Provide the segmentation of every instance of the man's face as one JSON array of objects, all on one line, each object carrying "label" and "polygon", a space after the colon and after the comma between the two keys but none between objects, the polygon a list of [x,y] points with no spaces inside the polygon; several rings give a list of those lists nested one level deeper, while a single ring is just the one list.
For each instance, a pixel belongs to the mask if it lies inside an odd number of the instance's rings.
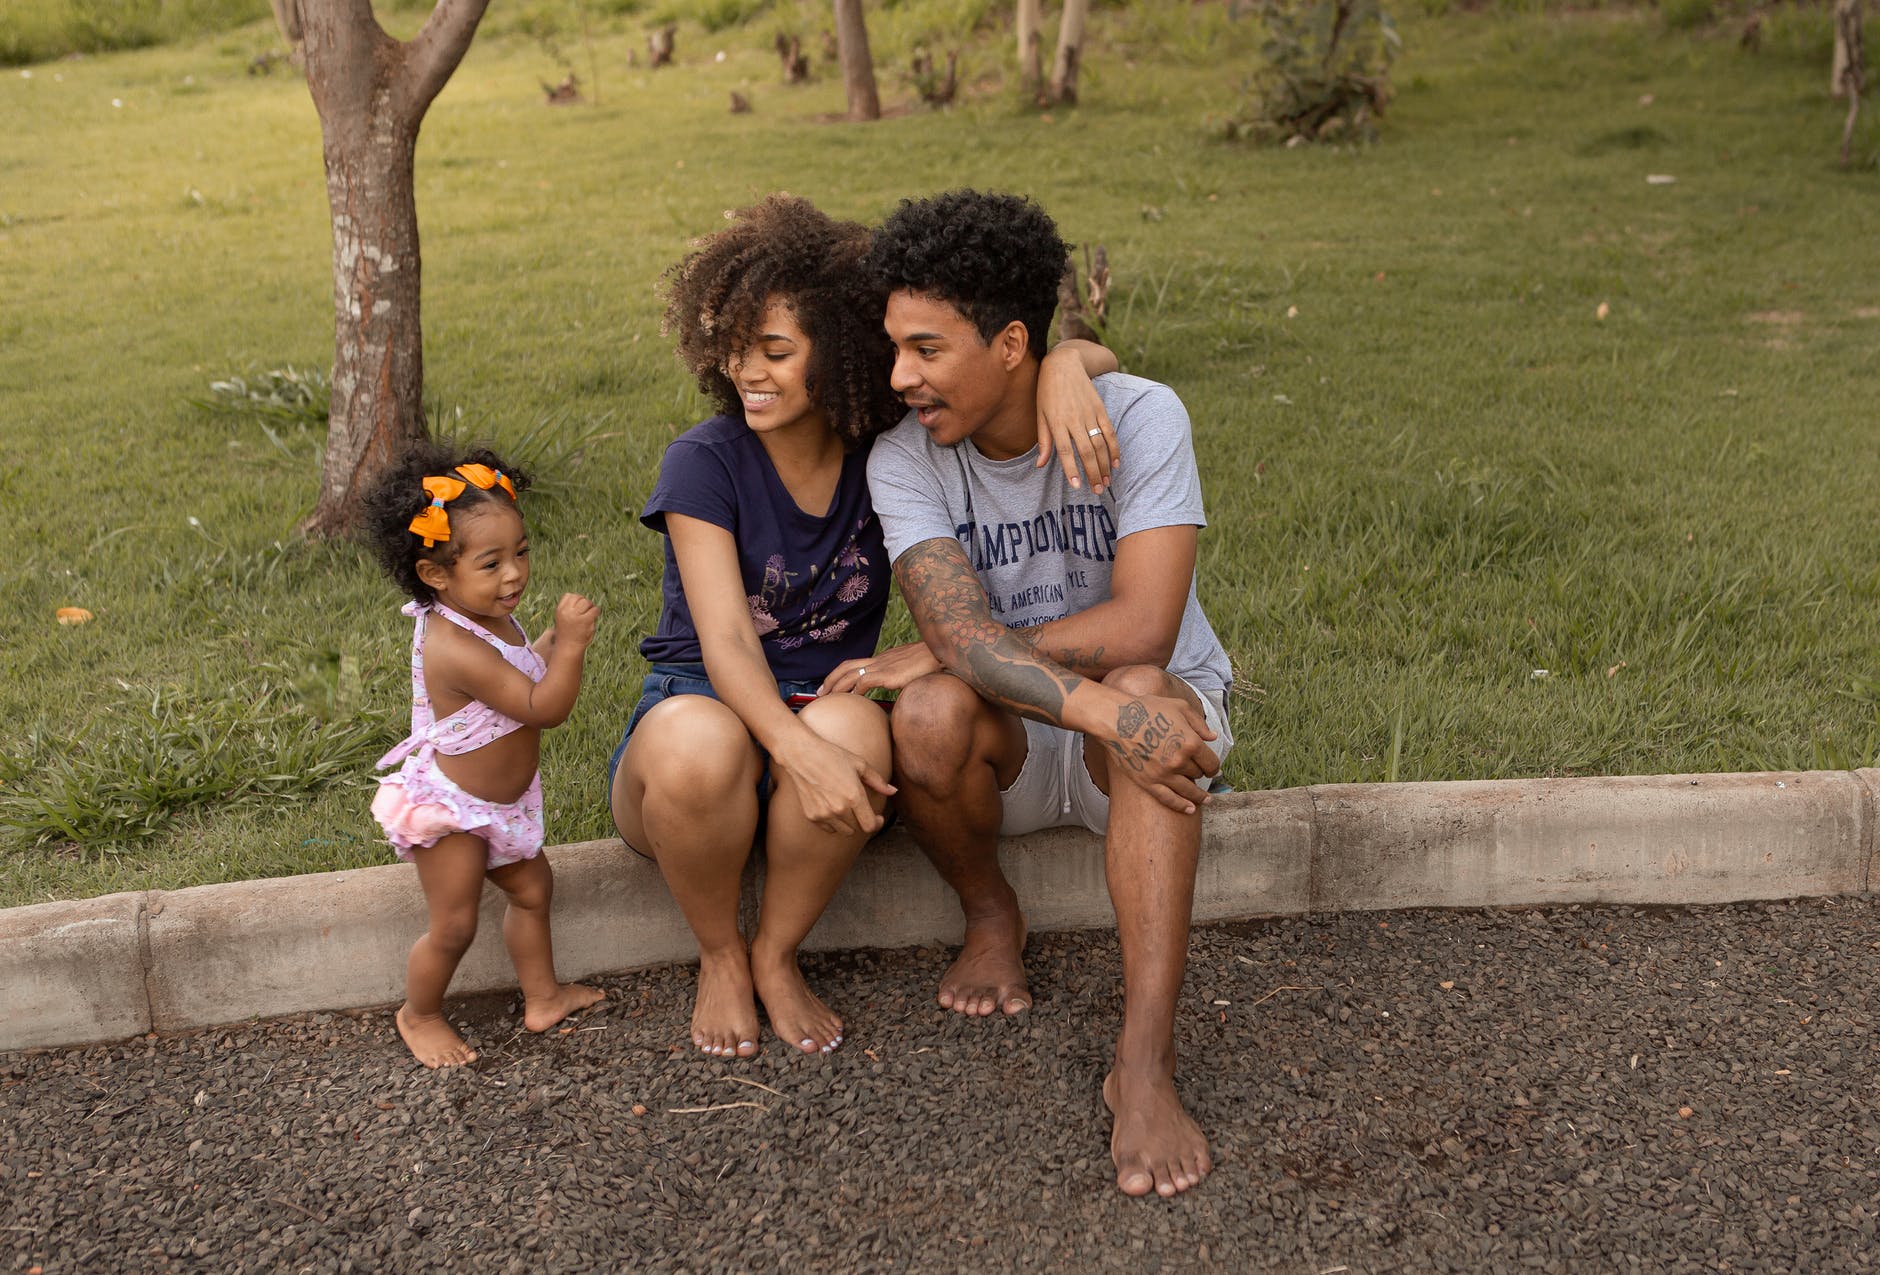
[{"label": "man's face", "polygon": [[1000,338],[988,345],[965,314],[948,302],[906,290],[897,290],[888,297],[884,326],[896,350],[891,383],[938,445],[951,446],[967,438],[993,419],[1004,399],[1011,373]]}]

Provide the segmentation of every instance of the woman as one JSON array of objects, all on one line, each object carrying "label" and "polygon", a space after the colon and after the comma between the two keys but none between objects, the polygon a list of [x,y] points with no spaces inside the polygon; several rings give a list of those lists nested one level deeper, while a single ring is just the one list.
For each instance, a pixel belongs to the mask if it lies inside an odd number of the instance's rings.
[{"label": "woman", "polygon": [[[780,1039],[808,1054],[831,1052],[842,1042],[842,1020],[808,989],[796,953],[866,840],[882,827],[891,770],[886,712],[860,693],[815,694],[837,664],[873,652],[887,604],[890,573],[866,486],[866,442],[904,413],[887,382],[891,354],[881,327],[882,302],[861,268],[870,233],[858,224],[831,220],[804,200],[776,195],[744,211],[668,272],[665,330],[678,335],[678,355],[722,412],[672,442],[641,520],[666,536],[663,615],[641,649],[652,668],[612,764],[611,812],[625,842],[656,862],[700,944],[700,971],[691,1032],[695,1047],[715,1057],[749,1057],[758,1051],[757,999]],[[1106,473],[1115,438],[1087,378],[1116,366],[1108,350],[1077,342],[1050,355],[1041,430],[1063,460],[1098,450]],[[758,920],[748,949],[736,923],[743,866],[760,834],[768,861]]]}]

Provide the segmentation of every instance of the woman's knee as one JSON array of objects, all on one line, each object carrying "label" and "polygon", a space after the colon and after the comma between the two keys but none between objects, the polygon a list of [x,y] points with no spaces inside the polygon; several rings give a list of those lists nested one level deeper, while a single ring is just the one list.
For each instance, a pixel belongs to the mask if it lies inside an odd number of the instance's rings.
[{"label": "woman's knee", "polygon": [[636,728],[622,763],[644,785],[647,795],[680,796],[701,803],[719,802],[746,788],[754,788],[763,763],[759,751],[741,720],[724,704],[700,695],[681,695],[663,701],[649,711]]},{"label": "woman's knee", "polygon": [[890,751],[889,714],[873,701],[861,695],[843,694],[823,697],[804,707],[798,718],[819,736],[865,758],[885,773]]}]

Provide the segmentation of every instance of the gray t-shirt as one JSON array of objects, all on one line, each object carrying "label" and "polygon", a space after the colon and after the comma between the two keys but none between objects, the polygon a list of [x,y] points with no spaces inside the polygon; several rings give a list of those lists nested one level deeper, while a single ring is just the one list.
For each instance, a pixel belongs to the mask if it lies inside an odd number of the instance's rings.
[{"label": "gray t-shirt", "polygon": [[[1206,526],[1188,415],[1169,387],[1138,377],[1109,373],[1094,382],[1115,427],[1123,459],[1108,489],[1094,496],[1087,487],[1071,488],[1055,459],[1043,470],[1035,468],[1036,450],[1006,461],[989,460],[968,440],[950,448],[936,446],[913,414],[875,441],[868,469],[871,498],[882,526],[890,562],[921,541],[951,537],[961,542],[986,592],[992,615],[1011,629],[1034,626],[1077,613],[1108,599],[1116,542],[1136,532],[1172,525]],[[1233,675],[1225,652],[1202,611],[1192,581],[1169,670],[1197,689],[1225,693]]]}]

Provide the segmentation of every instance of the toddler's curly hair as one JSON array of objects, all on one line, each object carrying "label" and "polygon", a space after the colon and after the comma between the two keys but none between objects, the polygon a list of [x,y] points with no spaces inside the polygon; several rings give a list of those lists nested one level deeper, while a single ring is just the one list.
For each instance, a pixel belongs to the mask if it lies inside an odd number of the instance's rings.
[{"label": "toddler's curly hair", "polygon": [[986,342],[1015,319],[1025,324],[1030,355],[1042,359],[1069,250],[1051,217],[1029,199],[1016,195],[960,189],[921,199],[904,199],[876,233],[867,264],[884,293],[906,290],[951,304],[970,320]]},{"label": "toddler's curly hair", "polygon": [[[401,590],[420,603],[435,602],[435,591],[420,579],[416,567],[421,559],[447,566],[455,559],[460,541],[454,538],[425,549],[422,537],[409,530],[409,524],[432,502],[421,481],[428,476],[451,476],[459,465],[480,464],[499,471],[510,479],[519,495],[530,487],[530,476],[517,470],[486,447],[477,445],[467,449],[427,439],[415,443],[366,490],[362,498],[361,533],[371,546],[381,566]],[[486,490],[468,482],[463,492],[444,506],[453,518],[492,501],[509,502],[509,495],[498,486]]]},{"label": "toddler's curly hair", "polygon": [[661,282],[667,298],[661,332],[677,335],[677,354],[704,392],[726,415],[741,416],[741,399],[726,370],[733,358],[746,352],[761,331],[765,308],[772,298],[784,300],[811,343],[806,389],[850,449],[899,420],[906,410],[888,383],[893,354],[882,328],[885,295],[862,267],[871,233],[858,223],[834,220],[803,199],[780,193],[730,215],[732,225],[697,241],[692,252],[665,272]]}]

